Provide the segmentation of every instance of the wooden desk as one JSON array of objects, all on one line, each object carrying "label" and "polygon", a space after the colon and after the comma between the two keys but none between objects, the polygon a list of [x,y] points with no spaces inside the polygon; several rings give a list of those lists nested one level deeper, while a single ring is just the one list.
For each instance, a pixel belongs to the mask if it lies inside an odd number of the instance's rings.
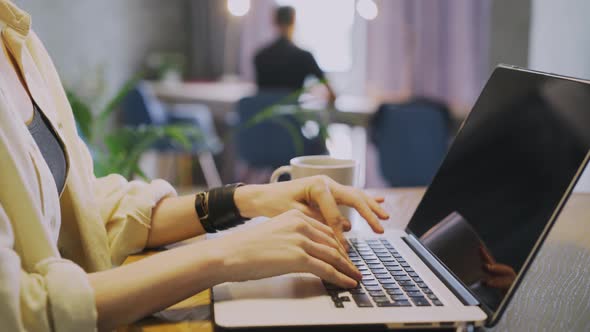
[{"label": "wooden desk", "polygon": [[[505,331],[535,331],[539,330],[586,331],[590,330],[590,194],[574,194],[568,203],[541,250],[499,324],[492,330]],[[209,306],[209,291],[196,295],[152,317],[144,319],[118,331],[213,331]],[[372,192],[386,196],[386,208],[392,217],[392,221],[386,227],[405,227],[423,194],[423,189],[389,189],[387,190],[376,190]],[[126,263],[145,257],[148,253],[130,257]]]}]

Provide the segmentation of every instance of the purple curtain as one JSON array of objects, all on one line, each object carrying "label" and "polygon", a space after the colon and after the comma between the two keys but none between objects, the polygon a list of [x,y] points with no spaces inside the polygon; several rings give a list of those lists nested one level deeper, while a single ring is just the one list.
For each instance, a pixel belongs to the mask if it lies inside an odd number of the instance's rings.
[{"label": "purple curtain", "polygon": [[379,16],[368,24],[367,55],[367,85],[368,93],[384,100],[398,100],[413,96],[423,96],[436,98],[445,102],[461,116],[469,109],[477,97],[488,75],[489,32],[491,9],[491,0],[382,0],[376,2],[379,8]]}]

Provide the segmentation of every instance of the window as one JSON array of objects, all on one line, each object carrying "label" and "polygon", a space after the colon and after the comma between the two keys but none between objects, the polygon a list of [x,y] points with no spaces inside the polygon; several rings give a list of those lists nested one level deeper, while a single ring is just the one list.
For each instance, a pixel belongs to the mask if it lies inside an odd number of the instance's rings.
[{"label": "window", "polygon": [[275,0],[278,5],[288,5],[294,7],[296,11],[296,22],[294,40],[299,46],[311,52],[322,69],[327,72],[349,72],[353,64],[353,51],[352,44],[355,13],[355,0]]}]

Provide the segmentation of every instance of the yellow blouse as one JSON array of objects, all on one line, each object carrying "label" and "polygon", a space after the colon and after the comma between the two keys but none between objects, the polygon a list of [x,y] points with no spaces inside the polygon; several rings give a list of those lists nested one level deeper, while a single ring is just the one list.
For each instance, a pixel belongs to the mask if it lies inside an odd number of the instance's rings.
[{"label": "yellow blouse", "polygon": [[95,331],[97,316],[93,293],[85,273],[108,269],[121,263],[129,254],[142,250],[146,243],[150,226],[152,209],[157,202],[168,195],[176,195],[174,190],[166,181],[156,180],[150,183],[126,180],[117,174],[97,179],[93,173],[91,155],[77,134],[73,115],[57,73],[43,45],[30,29],[31,17],[7,0],[0,0],[0,26],[2,42],[15,59],[33,98],[50,122],[64,145],[68,167],[66,186],[59,197],[52,175],[40,151],[22,119],[8,90],[5,75],[0,72],[0,330],[6,331]]}]

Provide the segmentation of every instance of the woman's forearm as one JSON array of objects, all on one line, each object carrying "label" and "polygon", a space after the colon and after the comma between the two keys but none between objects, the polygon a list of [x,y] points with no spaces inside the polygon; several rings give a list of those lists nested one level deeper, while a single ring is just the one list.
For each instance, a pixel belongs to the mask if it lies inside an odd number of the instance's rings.
[{"label": "woman's forearm", "polygon": [[151,228],[147,243],[147,247],[157,247],[183,240],[199,235],[204,234],[205,232],[199,220],[194,208],[195,195],[188,195],[184,196],[166,198],[159,202],[157,206],[153,209]]},{"label": "woman's forearm", "polygon": [[135,321],[151,313],[156,312],[208,288],[225,281],[224,254],[214,245],[214,241],[203,241],[164,252],[148,257],[137,262],[106,271],[89,274],[89,279],[95,293],[95,298],[98,314],[98,326],[100,330],[109,330],[121,325]]}]

